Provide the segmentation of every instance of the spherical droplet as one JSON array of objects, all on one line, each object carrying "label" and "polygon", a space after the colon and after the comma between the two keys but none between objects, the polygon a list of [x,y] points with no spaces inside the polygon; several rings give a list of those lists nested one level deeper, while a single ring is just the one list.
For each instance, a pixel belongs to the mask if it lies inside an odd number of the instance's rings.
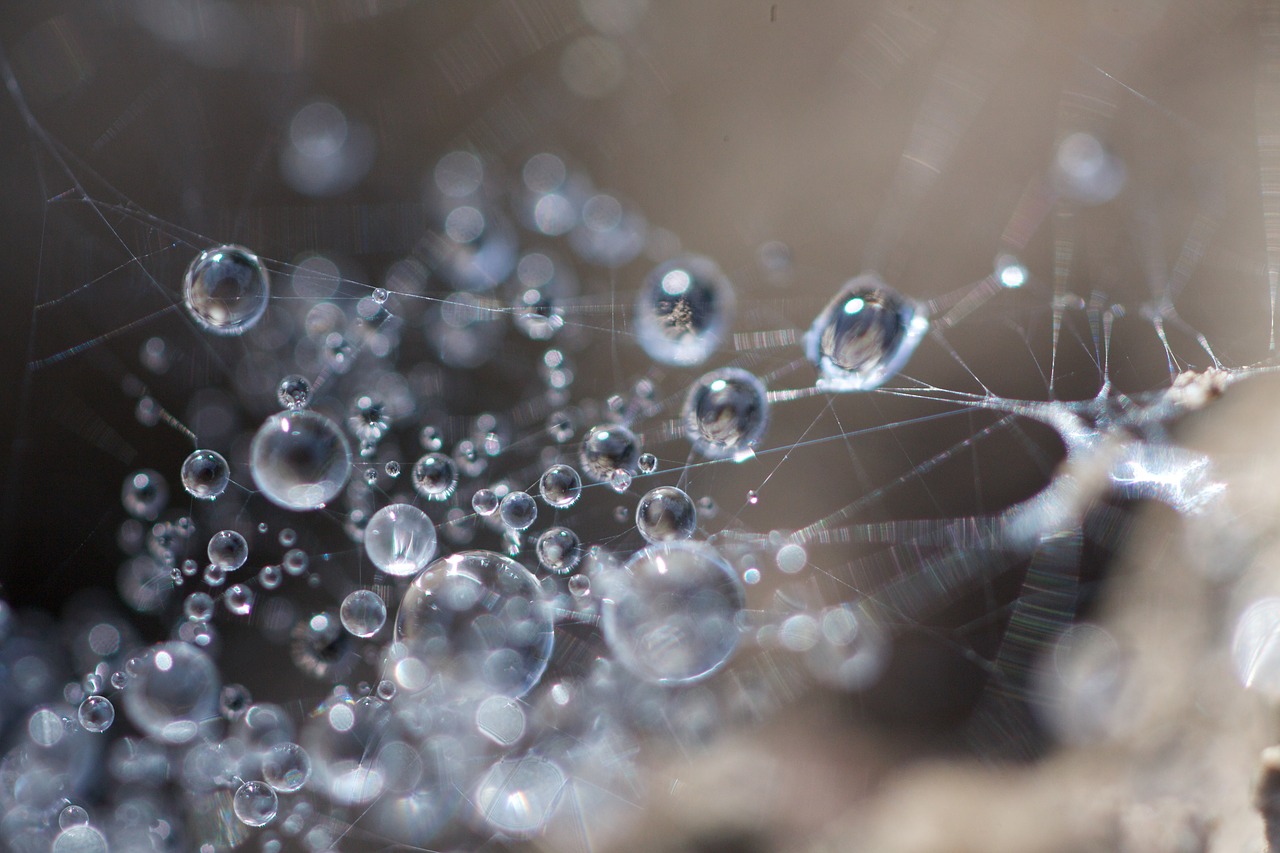
[{"label": "spherical droplet", "polygon": [[414,580],[404,597],[397,616],[396,635],[405,644],[409,654],[433,673],[444,673],[462,689],[466,688],[512,696],[523,695],[537,683],[547,666],[553,643],[553,614],[541,585],[527,569],[506,557],[488,551],[468,551],[437,560]]},{"label": "spherical droplet", "polygon": [[227,571],[233,571],[243,566],[248,557],[249,549],[246,541],[241,534],[233,530],[224,530],[214,534],[209,540],[207,548],[207,555],[212,565]]},{"label": "spherical droplet", "polygon": [[346,596],[341,605],[339,612],[340,619],[345,629],[354,636],[365,638],[372,637],[382,628],[387,616],[387,608],[382,598],[375,592],[365,589],[358,589]]},{"label": "spherical droplet", "polygon": [[475,512],[482,516],[491,516],[498,510],[499,500],[496,493],[491,489],[484,488],[476,491],[472,499],[472,507]]},{"label": "spherical droplet", "polygon": [[127,687],[123,695],[123,708],[130,721],[144,733],[168,743],[185,743],[196,737],[202,724],[218,717],[218,698],[221,687],[218,670],[210,657],[192,644],[181,642],[165,642],[148,649],[144,655],[130,663]]},{"label": "spherical droplet", "polygon": [[276,816],[278,805],[278,797],[272,787],[261,781],[250,781],[242,784],[236,792],[233,799],[233,809],[237,818],[247,826],[260,827],[270,823]]},{"label": "spherical droplet", "polygon": [[181,469],[181,480],[186,491],[195,498],[205,500],[212,500],[221,495],[228,484],[230,477],[229,465],[223,456],[213,450],[199,449],[190,454],[184,462]]},{"label": "spherical droplet", "polygon": [[646,452],[640,455],[637,462],[637,467],[639,472],[645,474],[650,474],[656,472],[658,465],[658,461],[656,455]]},{"label": "spherical droplet", "polygon": [[636,333],[640,344],[652,359],[663,364],[685,366],[701,364],[719,347],[730,326],[734,305],[734,296],[731,284],[711,259],[696,255],[685,255],[665,262],[649,273],[641,287],[636,304]]},{"label": "spherical droplet", "polygon": [[703,374],[691,387],[685,399],[682,413],[686,436],[697,451],[705,457],[715,459],[732,457],[749,451],[761,441],[768,426],[769,408],[764,384],[750,372],[736,368],[727,368]]},{"label": "spherical droplet", "polygon": [[537,505],[532,496],[522,491],[512,491],[502,498],[499,509],[500,516],[504,525],[513,530],[524,530],[533,524],[537,517]]},{"label": "spherical droplet", "polygon": [[257,324],[266,311],[270,294],[268,275],[259,258],[242,246],[226,245],[202,251],[187,268],[183,284],[185,308],[200,327],[212,333],[225,336],[240,335]]},{"label": "spherical droplet", "polygon": [[614,470],[611,474],[609,480],[609,484],[614,491],[620,494],[625,493],[631,486],[633,479],[632,473],[628,470],[620,468]]},{"label": "spherical droplet", "polygon": [[82,807],[74,804],[65,806],[59,813],[58,818],[59,828],[65,830],[77,826],[83,826],[88,824],[89,820],[88,812]]},{"label": "spherical droplet", "polygon": [[92,695],[85,698],[80,705],[77,714],[80,724],[86,731],[95,732],[102,732],[107,730],[114,721],[115,713],[114,707],[110,700],[103,696],[97,695]]},{"label": "spherical droplet", "polygon": [[98,829],[86,824],[73,826],[65,829],[54,838],[51,848],[51,853],[108,853],[109,848],[105,837]]},{"label": "spherical droplet", "polygon": [[568,574],[579,564],[582,555],[580,539],[571,529],[558,526],[550,528],[538,536],[535,549],[540,564],[549,571],[559,574]]},{"label": "spherical droplet", "polygon": [[341,492],[351,472],[351,452],[349,443],[337,425],[331,419],[312,411],[281,412],[267,419],[256,433],[250,448],[250,468],[255,484],[270,501],[286,509],[309,510],[321,508]]},{"label": "spherical droplet", "polygon": [[284,409],[296,411],[306,408],[310,402],[311,392],[311,386],[309,381],[301,375],[293,374],[282,379],[277,388],[277,400]]},{"label": "spherical droplet", "polygon": [[407,504],[392,504],[381,509],[370,518],[365,530],[364,544],[367,555],[378,568],[391,575],[408,576],[420,571],[436,553],[437,539],[435,528],[429,517],[419,509]]},{"label": "spherical droplet", "polygon": [[372,294],[372,298],[375,303],[380,305],[385,304],[389,297],[389,292],[383,288],[375,288]]},{"label": "spherical droplet", "polygon": [[691,538],[697,530],[697,515],[694,503],[687,493],[674,486],[663,486],[652,489],[641,498],[636,508],[636,526],[643,537],[650,542],[666,541]]},{"label": "spherical droplet", "polygon": [[247,616],[252,612],[255,596],[253,591],[247,584],[235,584],[227,589],[223,594],[223,600],[228,611],[234,615]]},{"label": "spherical droplet", "polygon": [[545,471],[539,481],[539,490],[542,498],[549,505],[556,508],[567,508],[576,503],[580,496],[582,488],[581,479],[577,471],[568,465],[554,464]]},{"label": "spherical droplet", "polygon": [[709,545],[682,540],[655,544],[635,554],[622,569],[602,574],[600,594],[604,599],[602,625],[606,641],[620,663],[638,676],[661,684],[691,683],[706,677],[723,666],[738,645],[737,619],[745,600],[742,584],[727,562]]},{"label": "spherical droplet", "polygon": [[805,356],[820,369],[820,377],[817,384],[820,389],[839,392],[872,390],[880,386],[904,367],[930,325],[925,306],[900,294],[872,273],[866,273],[848,281],[818,316],[804,337]]},{"label": "spherical droplet", "polygon": [[597,426],[588,431],[580,449],[580,462],[585,473],[596,482],[608,482],[616,469],[633,473],[638,470],[638,458],[640,454],[640,443],[638,437],[628,428],[617,424]]},{"label": "spherical droplet", "polygon": [[129,514],[144,520],[155,520],[167,505],[169,496],[168,487],[162,475],[152,469],[143,469],[130,474],[125,478],[122,489],[122,505]]},{"label": "spherical droplet", "polygon": [[297,744],[288,742],[274,744],[262,758],[263,779],[276,791],[288,793],[301,789],[309,779],[311,772],[311,761],[307,752]]},{"label": "spherical droplet", "polygon": [[415,463],[412,473],[413,484],[417,493],[428,500],[439,501],[446,500],[454,494],[457,486],[459,474],[458,466],[450,456],[436,451],[424,455]]}]

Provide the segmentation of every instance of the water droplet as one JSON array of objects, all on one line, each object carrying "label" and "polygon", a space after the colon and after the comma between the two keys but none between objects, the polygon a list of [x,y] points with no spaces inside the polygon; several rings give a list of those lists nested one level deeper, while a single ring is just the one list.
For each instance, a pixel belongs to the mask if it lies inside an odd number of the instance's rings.
[{"label": "water droplet", "polygon": [[249,550],[246,540],[239,532],[232,530],[223,530],[213,535],[210,539],[207,546],[207,556],[212,564],[226,571],[233,571],[239,569],[247,561]]},{"label": "water droplet", "polygon": [[658,464],[657,458],[654,454],[646,452],[640,455],[637,462],[637,467],[639,472],[645,474],[652,474],[657,470]]},{"label": "water droplet", "polygon": [[200,327],[215,334],[226,336],[241,335],[257,324],[266,310],[270,294],[268,275],[259,258],[241,246],[225,245],[201,252],[188,267],[183,282],[184,304],[188,312]]},{"label": "water droplet", "polygon": [[631,472],[625,469],[619,468],[610,473],[609,484],[612,489],[619,494],[624,493],[629,489],[633,480],[633,476]]},{"label": "water droplet", "polygon": [[379,305],[385,304],[389,297],[389,293],[385,288],[374,288],[372,295],[373,301]]},{"label": "water droplet", "polygon": [[686,541],[674,541],[652,545],[634,555],[620,571],[608,572],[600,577],[604,602],[602,625],[606,641],[621,664],[640,677],[663,684],[680,684],[701,680],[721,668],[738,645],[737,619],[745,600],[741,581],[717,551],[706,544]]},{"label": "water droplet", "polygon": [[555,508],[566,508],[574,505],[581,495],[582,487],[580,476],[572,467],[562,464],[554,464],[545,471],[539,481],[539,489],[541,496],[546,503]]},{"label": "water droplet", "polygon": [[351,592],[343,601],[338,614],[343,626],[352,635],[363,638],[372,637],[381,629],[386,620],[387,608],[381,597],[371,590],[362,589]]},{"label": "water droplet", "polygon": [[123,708],[129,720],[144,733],[167,743],[185,743],[195,738],[206,721],[217,719],[218,694],[221,688],[217,667],[205,652],[186,642],[165,642],[148,649],[144,655],[131,662],[127,688],[123,695]]},{"label": "water droplet", "polygon": [[759,495],[757,491],[753,489],[748,491],[746,497],[748,504],[755,506],[759,501]]},{"label": "water droplet", "polygon": [[244,584],[235,584],[227,589],[223,594],[223,601],[228,611],[234,615],[247,616],[252,612],[255,596],[251,588]]},{"label": "water droplet", "polygon": [[929,320],[924,306],[900,294],[872,273],[866,273],[847,282],[818,316],[803,338],[806,357],[819,368],[820,376],[817,384],[820,389],[837,392],[863,391],[878,388],[906,364],[928,328]]},{"label": "water droplet", "polygon": [[255,483],[268,499],[285,509],[308,510],[321,508],[341,492],[351,472],[351,451],[347,439],[332,420],[313,411],[282,412],[267,419],[256,433],[250,448],[250,469]]},{"label": "water droplet", "polygon": [[242,784],[236,792],[233,799],[233,809],[237,818],[247,826],[256,827],[265,826],[276,817],[278,806],[278,798],[276,792],[263,781],[250,781]]},{"label": "water droplet", "polygon": [[97,695],[92,695],[87,697],[81,702],[77,714],[81,726],[87,731],[96,733],[106,731],[114,721],[115,715],[115,710],[110,700],[103,696]]},{"label": "water droplet", "polygon": [[637,470],[640,445],[638,437],[629,429],[620,425],[601,425],[589,430],[580,448],[580,460],[583,470],[589,477],[598,482],[608,482],[616,469],[633,473]]},{"label": "water droplet", "polygon": [[122,489],[122,505],[129,514],[141,519],[150,521],[156,519],[168,504],[169,493],[167,484],[162,475],[152,469],[143,469],[130,474],[125,478]]},{"label": "water droplet", "polygon": [[682,490],[673,486],[663,486],[652,489],[641,498],[636,509],[636,526],[643,537],[650,542],[666,541],[691,538],[697,529],[697,513],[692,499]]},{"label": "water droplet", "polygon": [[420,571],[436,553],[437,539],[435,528],[429,517],[419,509],[407,504],[392,504],[381,509],[371,517],[365,530],[364,547],[371,561],[381,570],[391,575],[408,576]]},{"label": "water droplet", "polygon": [[418,459],[413,468],[412,475],[413,484],[417,493],[428,500],[439,501],[448,500],[456,490],[459,473],[457,465],[449,456],[438,452],[430,452]]},{"label": "water droplet", "polygon": [[761,441],[768,426],[769,408],[764,384],[749,372],[736,368],[727,368],[703,374],[691,387],[684,401],[682,414],[686,436],[697,451],[705,457],[715,459],[732,457],[751,449]]},{"label": "water droplet", "polygon": [[537,517],[537,506],[532,496],[522,491],[512,491],[502,498],[499,509],[502,522],[508,528],[512,530],[524,530],[533,524]]},{"label": "water droplet", "polygon": [[685,255],[660,264],[646,277],[638,295],[635,310],[637,339],[648,355],[659,363],[680,366],[700,365],[719,347],[730,326],[734,307],[734,296],[731,284],[711,259],[697,255]]},{"label": "water droplet", "polygon": [[230,474],[229,466],[224,457],[213,450],[199,449],[190,454],[183,463],[181,470],[181,480],[186,491],[195,498],[203,500],[213,500],[222,494],[229,482]]},{"label": "water droplet", "polygon": [[549,571],[559,574],[567,574],[573,571],[581,560],[582,552],[579,537],[570,529],[558,526],[548,529],[540,534],[536,542],[535,549],[539,563]]},{"label": "water droplet", "polygon": [[277,400],[282,407],[287,410],[297,411],[306,408],[309,404],[311,396],[311,386],[309,381],[301,375],[293,374],[282,379],[277,388]]},{"label": "water droplet", "polygon": [[311,774],[311,761],[307,752],[300,746],[292,742],[276,743],[267,751],[262,760],[262,771],[264,780],[275,790],[284,793],[296,792],[305,785]]},{"label": "water droplet", "polygon": [[499,504],[499,499],[496,493],[491,489],[484,488],[476,491],[472,499],[472,507],[475,512],[482,516],[491,516],[498,510]]}]

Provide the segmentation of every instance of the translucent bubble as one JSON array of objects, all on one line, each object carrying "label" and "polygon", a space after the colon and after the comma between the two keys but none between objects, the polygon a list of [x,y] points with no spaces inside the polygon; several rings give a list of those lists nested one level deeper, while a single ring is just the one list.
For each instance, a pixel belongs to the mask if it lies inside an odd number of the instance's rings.
[{"label": "translucent bubble", "polygon": [[490,828],[507,835],[522,838],[537,835],[551,818],[567,780],[559,766],[545,758],[532,755],[509,757],[498,760],[478,782],[473,801],[480,817]]},{"label": "translucent bubble", "polygon": [[407,504],[392,504],[381,509],[370,518],[364,532],[364,544],[367,555],[378,568],[391,575],[402,576],[411,575],[424,568],[437,551],[437,537],[435,528],[429,517],[419,509]]},{"label": "translucent bubble", "polygon": [[614,491],[620,494],[625,493],[631,486],[633,479],[632,473],[628,470],[620,468],[614,470],[611,474],[609,480],[609,484]]},{"label": "translucent bubble", "polygon": [[82,826],[88,824],[89,820],[89,816],[87,812],[83,807],[76,805],[68,805],[59,812],[58,818],[59,828],[64,830],[77,826]]},{"label": "translucent bubble", "polygon": [[697,515],[694,503],[688,494],[675,486],[663,486],[652,489],[641,498],[636,508],[636,527],[648,542],[657,542],[692,538],[697,529]]},{"label": "translucent bubble", "polygon": [[512,491],[502,498],[499,509],[499,514],[504,525],[513,530],[524,530],[533,524],[537,517],[537,505],[532,496],[522,491]]},{"label": "translucent bubble", "polygon": [[97,695],[92,695],[85,698],[81,703],[78,710],[78,718],[81,726],[86,730],[92,732],[102,732],[108,730],[115,718],[115,709],[110,700],[103,696]]},{"label": "translucent bubble", "polygon": [[224,457],[214,451],[202,449],[191,453],[184,462],[181,469],[181,480],[186,491],[195,498],[205,500],[212,500],[222,494],[228,484],[230,476],[229,467]]},{"label": "translucent bubble", "polygon": [[375,303],[379,305],[385,304],[389,298],[389,292],[383,288],[375,288],[372,294],[372,298]]},{"label": "translucent bubble", "polygon": [[251,588],[245,584],[235,584],[227,589],[223,594],[223,600],[228,611],[234,615],[247,616],[252,612],[255,596]]},{"label": "translucent bubble", "polygon": [[769,408],[765,386],[756,376],[740,368],[727,368],[703,374],[691,387],[684,401],[682,414],[686,436],[697,451],[705,457],[715,459],[733,457],[752,450],[762,439],[768,426]]},{"label": "translucent bubble", "polygon": [[501,746],[510,746],[515,743],[523,736],[526,726],[525,714],[519,702],[504,696],[491,696],[478,704],[475,715],[476,726],[482,735]]},{"label": "translucent bubble", "polygon": [[300,790],[311,776],[311,758],[299,744],[286,742],[275,744],[262,757],[262,779],[278,792],[287,794]]},{"label": "translucent bubble", "polygon": [[207,556],[212,564],[226,571],[233,571],[243,566],[248,557],[248,544],[241,534],[233,530],[224,530],[214,534],[210,539],[207,548]]},{"label": "translucent bubble", "polygon": [[545,671],[553,646],[553,620],[550,605],[537,579],[525,567],[497,553],[469,550],[438,560],[414,580],[400,605],[395,632],[414,659],[422,662],[429,671],[446,673],[462,686],[470,685],[488,692],[519,697],[535,685]]},{"label": "translucent bubble", "polygon": [[202,724],[217,717],[218,697],[221,686],[217,669],[210,657],[195,646],[182,642],[165,642],[152,647],[142,657],[131,663],[129,680],[123,699],[124,710],[130,721],[144,733],[169,743],[184,743],[196,737]]},{"label": "translucent bubble", "polygon": [[546,503],[555,508],[567,508],[576,503],[581,494],[582,484],[578,472],[568,465],[556,464],[548,468],[539,480],[539,492]]},{"label": "translucent bubble", "polygon": [[283,569],[289,574],[295,576],[300,575],[306,571],[309,562],[307,554],[300,549],[294,548],[285,553],[282,562]]},{"label": "translucent bubble", "polygon": [[242,784],[235,793],[233,800],[233,809],[237,818],[246,825],[253,827],[265,826],[276,817],[278,806],[278,798],[276,792],[263,781],[249,781]]},{"label": "translucent bubble", "polygon": [[250,448],[250,470],[257,486],[270,501],[286,509],[309,510],[321,508],[340,493],[351,472],[351,449],[346,437],[332,420],[313,411],[282,412],[267,419],[256,433]]},{"label": "translucent bubble", "polygon": [[703,256],[685,255],[663,263],[650,272],[641,287],[635,306],[636,336],[645,351],[655,362],[679,366],[700,365],[718,348],[729,329],[734,308],[733,287],[714,262]]},{"label": "translucent bubble", "polygon": [[640,443],[638,437],[628,428],[617,424],[597,426],[588,431],[580,449],[580,462],[585,473],[596,482],[608,482],[616,469],[635,473],[638,469],[638,458],[640,454]]},{"label": "translucent bubble", "polygon": [[805,356],[820,369],[818,388],[828,391],[843,392],[871,390],[880,386],[904,367],[930,325],[924,305],[899,294],[872,273],[866,273],[847,282],[818,316],[804,337]]},{"label": "translucent bubble", "polygon": [[169,495],[167,483],[161,474],[151,469],[143,469],[130,474],[125,478],[122,489],[122,505],[129,514],[144,520],[155,520],[167,505]]},{"label": "translucent bubble", "polygon": [[604,599],[602,625],[606,642],[621,665],[642,678],[662,684],[690,683],[709,676],[724,665],[737,647],[739,636],[737,619],[744,606],[744,592],[740,580],[726,561],[709,545],[687,541],[674,541],[652,545],[634,555],[621,570],[602,574],[600,594]]},{"label": "translucent bubble", "polygon": [[105,837],[100,831],[90,825],[77,825],[63,830],[55,838],[52,844],[51,853],[108,853],[108,845]]},{"label": "translucent bubble", "polygon": [[311,394],[311,383],[301,375],[293,374],[282,379],[277,388],[277,400],[284,409],[295,411],[306,408],[310,402]]},{"label": "translucent bubble", "polygon": [[580,598],[584,597],[590,594],[591,586],[590,578],[584,574],[580,574],[570,577],[567,584],[570,592],[573,596]]},{"label": "translucent bubble", "polygon": [[496,493],[491,489],[478,489],[473,496],[472,501],[472,507],[475,512],[482,516],[491,516],[498,510],[499,504],[499,499]]},{"label": "translucent bubble", "polygon": [[438,452],[424,454],[415,464],[412,471],[413,485],[418,494],[429,500],[439,501],[446,500],[454,494],[457,486],[459,473],[457,465],[449,456]]},{"label": "translucent bubble", "polygon": [[654,473],[657,469],[658,463],[657,457],[653,454],[647,452],[640,455],[637,462],[637,466],[639,473],[648,474]]},{"label": "translucent bubble", "polygon": [[193,592],[187,596],[183,603],[184,614],[190,621],[208,622],[213,616],[215,603],[213,598],[206,592]]},{"label": "translucent bubble", "polygon": [[370,590],[360,589],[348,594],[340,606],[339,615],[344,628],[354,636],[365,638],[371,637],[379,631],[385,622],[387,614],[387,608],[382,598],[376,593]]},{"label": "translucent bubble", "polygon": [[537,540],[535,550],[540,564],[548,570],[560,574],[568,574],[579,564],[582,555],[579,537],[570,529],[563,527],[552,527],[540,534]]},{"label": "translucent bubble", "polygon": [[226,336],[241,335],[258,323],[267,308],[270,292],[267,272],[258,257],[243,247],[226,245],[202,251],[188,267],[183,282],[184,306],[200,327],[215,334]]}]

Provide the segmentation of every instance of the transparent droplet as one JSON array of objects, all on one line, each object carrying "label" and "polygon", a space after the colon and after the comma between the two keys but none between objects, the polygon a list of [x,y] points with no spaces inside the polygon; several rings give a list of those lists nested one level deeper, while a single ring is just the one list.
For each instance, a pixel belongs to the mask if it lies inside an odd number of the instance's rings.
[{"label": "transparent droplet", "polygon": [[213,535],[210,539],[207,546],[207,556],[212,564],[226,571],[233,571],[239,569],[247,560],[249,551],[247,542],[239,532],[232,530],[223,530]]},{"label": "transparent droplet", "polygon": [[818,388],[838,392],[863,391],[877,388],[894,375],[907,363],[929,326],[927,311],[923,305],[905,297],[879,279],[874,273],[866,273],[848,281],[818,316],[803,338],[806,357],[820,369]]},{"label": "transparent droplet", "polygon": [[571,529],[558,526],[548,529],[540,534],[536,542],[535,550],[540,564],[549,571],[559,574],[567,574],[573,571],[581,560],[582,554],[580,539]]},{"label": "transparent droplet", "polygon": [[276,817],[278,806],[278,797],[272,787],[261,781],[250,781],[242,784],[236,792],[233,799],[233,809],[236,816],[243,824],[253,827],[265,826]]},{"label": "transparent droplet", "polygon": [[215,334],[226,336],[241,335],[257,324],[266,311],[270,294],[268,275],[259,258],[241,246],[225,245],[201,252],[188,267],[183,282],[184,304],[188,312],[200,327]]},{"label": "transparent droplet", "polygon": [[306,408],[309,404],[311,396],[311,386],[309,381],[301,375],[293,374],[282,379],[277,388],[277,400],[284,409],[296,411]]},{"label": "transparent droplet", "polygon": [[123,708],[130,722],[144,733],[167,743],[184,743],[196,738],[203,724],[217,718],[218,697],[221,687],[217,668],[210,657],[192,644],[181,642],[167,642],[156,645],[130,663],[127,688],[123,695]]},{"label": "transparent droplet", "polygon": [[396,635],[413,659],[421,662],[430,672],[445,674],[462,689],[471,688],[511,696],[522,695],[538,682],[546,668],[553,644],[553,619],[550,605],[537,579],[522,565],[489,551],[467,551],[438,560],[414,580],[401,603],[396,622]]},{"label": "transparent droplet", "polygon": [[626,492],[630,487],[633,480],[633,476],[631,472],[625,469],[620,468],[614,470],[611,474],[609,480],[609,484],[614,491],[620,494]]},{"label": "transparent droplet", "polygon": [[294,548],[284,554],[282,565],[285,571],[291,575],[297,576],[305,572],[308,566],[308,556],[304,551]]},{"label": "transparent droplet", "polygon": [[167,506],[169,494],[167,483],[160,473],[149,468],[129,474],[125,479],[122,489],[122,503],[125,510],[131,515],[147,521],[155,520]]},{"label": "transparent droplet", "polygon": [[392,504],[381,509],[370,518],[364,533],[364,547],[371,561],[381,570],[391,575],[408,576],[420,571],[436,555],[437,537],[434,525],[425,513],[409,504]]},{"label": "transparent droplet", "polygon": [[285,509],[308,510],[321,508],[339,494],[349,478],[351,470],[351,450],[347,439],[332,420],[313,411],[282,412],[267,419],[254,436],[250,450],[250,469],[255,483],[269,500]]},{"label": "transparent droplet", "polygon": [[753,448],[761,441],[768,426],[769,408],[764,384],[750,372],[736,368],[727,368],[703,374],[691,387],[684,401],[682,414],[686,436],[697,451],[705,457],[713,459],[734,457]]},{"label": "transparent droplet", "polygon": [[636,301],[635,318],[637,339],[651,359],[663,364],[685,366],[701,364],[719,347],[730,327],[734,306],[733,287],[714,262],[704,256],[684,255],[660,264],[646,277]]},{"label": "transparent droplet", "polygon": [[741,582],[727,562],[710,545],[688,541],[673,541],[652,545],[634,555],[621,570],[603,573],[599,593],[604,599],[602,622],[605,639],[620,664],[642,678],[664,684],[686,684],[707,677],[724,665],[738,645],[739,632],[737,620],[746,600]]},{"label": "transparent droplet", "polygon": [[71,827],[63,830],[54,838],[51,849],[51,853],[108,853],[109,848],[105,837],[98,829],[86,824]]},{"label": "transparent droplet", "polygon": [[578,574],[570,577],[567,583],[568,588],[571,594],[576,597],[582,598],[590,594],[591,588],[591,582],[589,577],[585,574]]},{"label": "transparent droplet", "polygon": [[475,512],[482,516],[491,516],[498,510],[499,504],[499,499],[496,493],[491,489],[484,488],[476,491],[472,499],[472,507]]},{"label": "transparent droplet", "polygon": [[339,612],[339,617],[345,629],[354,636],[365,638],[374,636],[382,627],[386,620],[387,608],[381,597],[371,590],[361,589],[352,592],[343,600]]},{"label": "transparent droplet", "polygon": [[753,505],[758,504],[760,498],[758,492],[754,490],[748,490],[746,497],[748,504]]},{"label": "transparent droplet", "polygon": [[187,596],[183,603],[184,615],[192,621],[207,622],[214,616],[214,599],[205,592],[193,592]]},{"label": "transparent droplet", "polygon": [[190,454],[184,462],[181,469],[181,480],[186,491],[195,498],[205,500],[213,500],[222,494],[228,484],[230,476],[229,466],[224,457],[212,450],[200,449]]},{"label": "transparent droplet", "polygon": [[537,517],[537,504],[531,495],[522,491],[512,491],[502,498],[499,509],[499,514],[504,525],[511,530],[524,530],[533,524]]},{"label": "transparent droplet", "polygon": [[657,470],[658,464],[657,458],[654,454],[646,452],[640,455],[637,462],[637,467],[639,472],[645,474],[652,474]]},{"label": "transparent droplet", "polygon": [[418,459],[413,468],[412,477],[414,487],[418,494],[429,500],[438,501],[446,500],[454,494],[457,486],[459,473],[457,465],[449,456],[438,452],[430,452]]},{"label": "transparent droplet", "polygon": [[641,498],[636,509],[636,527],[648,542],[657,542],[691,538],[697,530],[697,515],[693,500],[682,490],[673,486],[663,486],[652,489]]},{"label": "transparent droplet", "polygon": [[554,508],[566,508],[575,504],[581,495],[582,487],[580,476],[572,467],[562,464],[556,464],[548,468],[539,480],[539,492],[545,502]]},{"label": "transparent droplet", "polygon": [[311,774],[311,760],[306,751],[299,745],[291,742],[274,744],[264,755],[262,761],[263,779],[275,790],[284,793],[296,792],[305,785]]},{"label": "transparent droplet", "polygon": [[89,816],[87,811],[82,807],[74,804],[65,806],[59,813],[58,818],[59,828],[65,830],[74,827],[87,825],[89,821]]},{"label": "transparent droplet", "polygon": [[245,584],[235,584],[227,589],[223,594],[224,603],[228,611],[234,615],[247,616],[252,612],[255,596],[251,588]]},{"label": "transparent droplet", "polygon": [[641,451],[638,437],[629,429],[620,425],[601,425],[593,428],[587,432],[580,450],[580,461],[585,475],[598,482],[609,482],[615,471],[622,470],[634,474],[638,469],[638,459]]},{"label": "transparent droplet", "polygon": [[400,463],[396,461],[387,461],[384,466],[384,471],[388,477],[397,478],[401,471]]},{"label": "transparent droplet", "polygon": [[383,288],[375,288],[372,294],[372,298],[374,302],[380,305],[385,304],[389,297],[389,292]]},{"label": "transparent droplet", "polygon": [[115,717],[115,709],[110,700],[103,696],[97,695],[92,695],[87,697],[81,702],[77,714],[80,724],[86,731],[95,732],[102,732],[107,730],[113,722]]},{"label": "transparent droplet", "polygon": [[543,757],[527,755],[522,757],[506,757],[499,760],[486,772],[477,785],[473,800],[478,815],[491,828],[503,834],[517,838],[526,838],[538,834],[550,819],[567,781],[565,774],[555,763]]}]

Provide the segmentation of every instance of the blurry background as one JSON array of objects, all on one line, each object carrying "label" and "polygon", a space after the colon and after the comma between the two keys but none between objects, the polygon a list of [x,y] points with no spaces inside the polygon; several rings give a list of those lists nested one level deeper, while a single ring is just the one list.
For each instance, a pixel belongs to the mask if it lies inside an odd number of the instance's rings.
[{"label": "blurry background", "polygon": [[[240,383],[170,305],[194,246],[241,242],[280,268],[321,252],[355,288],[394,285],[387,274],[423,237],[435,164],[455,149],[481,154],[496,185],[514,185],[528,156],[549,150],[648,218],[646,254],[616,270],[582,265],[575,398],[624,394],[649,368],[627,325],[632,295],[651,263],[679,247],[714,257],[738,289],[737,334],[718,360],[781,376],[771,388],[806,388],[815,372],[800,359],[799,335],[845,279],[872,268],[903,293],[947,307],[992,273],[999,253],[1016,253],[1031,273],[1025,287],[999,293],[924,343],[905,373],[937,388],[1031,400],[1089,398],[1100,388],[1104,313],[1114,322],[1109,364],[1115,390],[1132,394],[1166,386],[1173,368],[1149,317],[1164,316],[1176,368],[1210,365],[1199,332],[1223,364],[1243,367],[1269,358],[1274,306],[1266,275],[1263,202],[1280,98],[1268,4],[1150,0],[1139,2],[807,2],[594,0],[414,3],[372,0],[266,4],[175,0],[14,4],[0,25],[8,95],[0,105],[0,214],[3,218],[2,404],[4,593],[15,606],[58,611],[78,590],[115,588],[120,481],[139,466],[174,472],[190,446],[178,431],[138,421],[139,398],[148,395],[192,429]],[[1029,423],[985,434],[998,415],[963,414],[916,422],[955,407],[877,394],[808,398],[777,406],[767,445],[781,449],[817,437],[840,439],[693,473],[691,495],[713,497],[720,510],[705,529],[796,530],[867,496],[859,521],[968,517],[1000,510],[1042,488],[1063,452],[1051,432]],[[778,674],[777,693],[803,723],[769,729],[786,753],[790,741],[828,798],[793,820],[823,823],[898,753],[866,755],[854,725],[887,726],[909,754],[958,749],[1033,757],[1045,746],[1033,720],[1019,715],[987,728],[972,726],[1022,578],[1017,568],[941,605],[930,623],[902,627],[885,679],[868,693],[801,702]],[[1110,197],[1063,202],[1051,178],[1060,143],[1074,132],[1089,132],[1123,163],[1123,182]],[[537,356],[522,345],[487,364],[450,372],[440,404],[449,415],[472,415],[513,405],[506,360]],[[1112,552],[1124,542],[1128,507],[1108,507],[1085,547],[1076,616],[1089,613]],[[866,583],[859,546],[833,543],[810,556],[823,569],[810,590],[831,603]],[[318,698],[324,689],[298,683],[281,655],[280,669],[225,666],[257,694]],[[338,161],[311,162],[297,152],[340,126]],[[224,661],[256,654],[258,631],[228,629]],[[614,503],[600,498],[593,534],[636,547],[611,521]],[[694,373],[657,373],[660,397],[678,393]],[[158,337],[167,351],[165,371],[147,370],[146,345]],[[422,305],[404,304],[406,323],[422,325]],[[253,423],[221,424],[229,442]],[[758,607],[774,589],[769,581],[750,594]],[[682,464],[679,447],[664,456],[664,469]],[[297,297],[279,278],[281,301]]]}]

